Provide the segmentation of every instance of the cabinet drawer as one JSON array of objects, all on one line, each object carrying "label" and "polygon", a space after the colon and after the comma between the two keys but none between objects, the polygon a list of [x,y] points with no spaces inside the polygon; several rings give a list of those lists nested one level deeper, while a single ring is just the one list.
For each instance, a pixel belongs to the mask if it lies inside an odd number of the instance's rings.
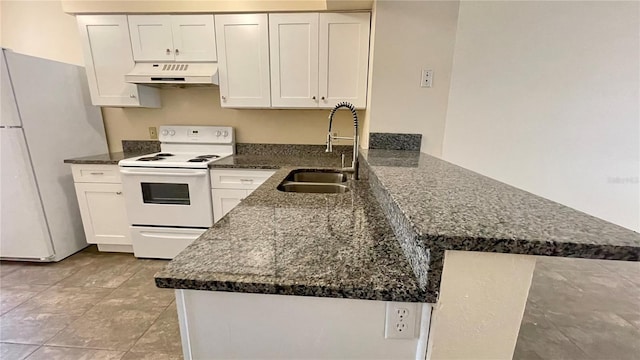
[{"label": "cabinet drawer", "polygon": [[74,182],[78,182],[83,183],[83,182],[100,183],[121,183],[119,168],[117,165],[88,165],[83,164],[81,165],[72,165],[72,171]]},{"label": "cabinet drawer", "polygon": [[211,188],[230,189],[254,189],[266,181],[271,176],[276,172],[272,170],[232,170],[227,169],[223,170],[211,170]]}]

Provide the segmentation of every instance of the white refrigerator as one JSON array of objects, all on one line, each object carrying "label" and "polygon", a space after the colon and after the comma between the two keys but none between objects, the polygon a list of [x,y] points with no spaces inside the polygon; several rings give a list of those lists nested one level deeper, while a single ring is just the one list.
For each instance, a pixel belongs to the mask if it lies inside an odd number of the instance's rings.
[{"label": "white refrigerator", "polygon": [[84,68],[77,66],[25,55],[2,49],[1,63],[0,158],[0,258],[36,261],[58,261],[87,246],[83,230],[70,167],[63,163],[64,159],[108,152],[100,107],[92,106]]}]

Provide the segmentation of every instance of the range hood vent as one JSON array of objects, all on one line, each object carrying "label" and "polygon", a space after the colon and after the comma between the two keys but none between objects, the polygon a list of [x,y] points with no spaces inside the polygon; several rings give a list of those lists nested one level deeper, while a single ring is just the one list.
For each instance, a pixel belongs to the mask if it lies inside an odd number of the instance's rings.
[{"label": "range hood vent", "polygon": [[218,85],[218,67],[216,63],[136,63],[132,71],[125,75],[125,81],[129,83],[151,85]]}]

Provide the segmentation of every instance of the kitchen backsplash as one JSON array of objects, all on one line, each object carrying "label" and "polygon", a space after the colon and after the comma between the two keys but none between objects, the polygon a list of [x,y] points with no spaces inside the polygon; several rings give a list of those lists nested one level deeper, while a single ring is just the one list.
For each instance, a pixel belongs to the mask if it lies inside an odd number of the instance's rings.
[{"label": "kitchen backsplash", "polygon": [[123,152],[128,153],[152,153],[160,151],[160,142],[156,140],[122,140],[122,144]]},{"label": "kitchen backsplash", "polygon": [[240,155],[244,154],[249,155],[275,155],[279,156],[300,155],[304,155],[323,156],[339,154],[343,153],[348,154],[352,154],[352,146],[342,145],[333,146],[333,154],[326,154],[326,145],[313,145],[291,144],[265,144],[239,143],[236,146],[236,153]]},{"label": "kitchen backsplash", "polygon": [[369,149],[401,150],[416,151],[420,151],[421,147],[422,134],[390,133],[379,133],[373,132],[369,134]]}]

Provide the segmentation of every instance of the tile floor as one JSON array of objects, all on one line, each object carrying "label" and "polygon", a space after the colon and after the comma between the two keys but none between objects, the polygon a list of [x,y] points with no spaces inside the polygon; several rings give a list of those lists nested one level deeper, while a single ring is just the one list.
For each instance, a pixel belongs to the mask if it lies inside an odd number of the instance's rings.
[{"label": "tile floor", "polygon": [[[59,263],[41,264],[0,262],[0,359],[94,360],[139,359],[170,360],[182,358],[176,309],[172,290],[155,288],[152,277],[166,262],[158,260],[139,260],[128,254],[99,253],[91,247]],[[518,359],[640,359],[640,263],[546,258],[539,258],[514,357]]]},{"label": "tile floor", "polygon": [[515,352],[514,359],[587,359],[610,360],[640,359],[640,262],[632,262],[540,257],[537,262]]},{"label": "tile floor", "polygon": [[161,260],[138,260],[129,254],[99,253],[93,246],[58,263],[42,264],[7,262],[0,263],[0,359],[95,360],[140,359],[182,359],[182,354],[176,309],[173,290],[155,288],[152,276],[167,263]]}]

